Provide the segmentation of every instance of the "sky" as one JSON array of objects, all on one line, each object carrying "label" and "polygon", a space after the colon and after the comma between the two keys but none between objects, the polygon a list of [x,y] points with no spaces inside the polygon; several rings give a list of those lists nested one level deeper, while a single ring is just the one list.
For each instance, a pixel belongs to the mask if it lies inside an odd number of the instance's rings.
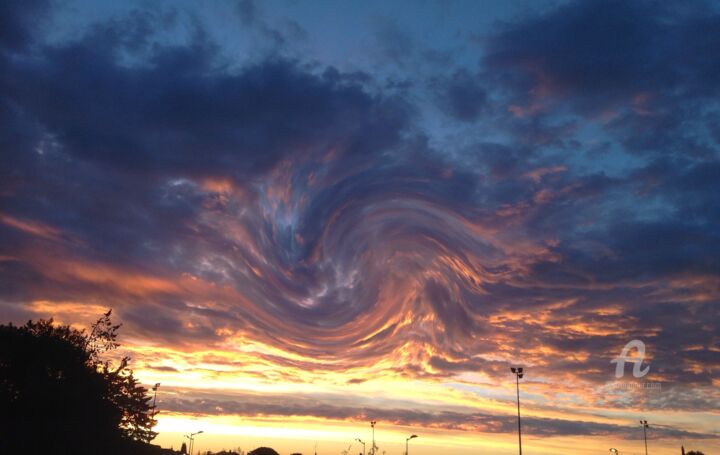
[{"label": "sky", "polygon": [[[524,366],[520,389],[524,454],[644,453],[642,419],[649,420],[648,445],[653,454],[677,454],[681,448],[720,452],[720,57],[720,7],[712,2],[638,1],[278,1],[148,2],[9,0],[0,3],[0,323],[46,318],[84,328],[109,308],[121,326],[121,353],[130,355],[135,373],[145,385],[160,382],[158,444],[179,448],[186,433],[202,430],[195,449],[274,447],[282,453],[355,454],[371,446],[370,420],[376,420],[377,454],[401,455],[407,436],[415,454],[512,454],[517,452],[516,379],[509,366]],[[618,372],[616,360],[627,353],[629,363]],[[644,351],[622,350],[637,339]]]}]

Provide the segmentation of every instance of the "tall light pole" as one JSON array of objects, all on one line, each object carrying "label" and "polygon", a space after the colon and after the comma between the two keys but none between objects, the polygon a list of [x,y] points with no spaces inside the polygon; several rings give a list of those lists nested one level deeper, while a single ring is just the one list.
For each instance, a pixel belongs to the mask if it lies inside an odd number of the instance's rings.
[{"label": "tall light pole", "polygon": [[152,389],[154,392],[153,403],[152,408],[153,406],[153,415],[152,413],[153,419],[157,413],[156,408],[156,404],[157,392],[161,384],[160,383],[156,383],[154,387]]},{"label": "tall light pole", "polygon": [[519,449],[519,455],[522,455],[522,450],[521,427],[520,405],[519,390],[519,379],[524,377],[523,368],[521,367],[511,367],[511,372],[516,375],[516,385],[517,399],[518,421],[518,427]]},{"label": "tall light pole", "polygon": [[[193,436],[201,434],[205,431],[201,430],[193,434]],[[193,452],[192,451],[193,449],[194,451],[194,437],[193,440],[193,448],[190,455],[192,455]]]},{"label": "tall light pole", "polygon": [[357,441],[362,444],[363,448],[363,455],[365,455],[365,444],[366,446],[365,442],[358,438],[356,438],[356,442]]},{"label": "tall light pole", "polygon": [[640,423],[643,428],[644,435],[645,451],[645,455],[648,455],[647,444],[647,435],[646,431],[649,426],[647,420],[640,420]]},{"label": "tall light pole", "polygon": [[372,421],[370,422],[372,429],[372,441],[371,454],[374,455],[377,448],[376,444],[375,443],[375,426],[377,422],[378,421]]},{"label": "tall light pole", "polygon": [[185,437],[189,439],[190,442],[189,447],[189,455],[193,455],[194,441],[194,436],[204,433],[201,429],[200,431],[193,433],[189,435],[185,435]]},{"label": "tall light pole", "polygon": [[405,455],[408,455],[408,444],[410,439],[413,439],[418,437],[418,436],[414,434],[407,438],[406,439],[406,448]]}]

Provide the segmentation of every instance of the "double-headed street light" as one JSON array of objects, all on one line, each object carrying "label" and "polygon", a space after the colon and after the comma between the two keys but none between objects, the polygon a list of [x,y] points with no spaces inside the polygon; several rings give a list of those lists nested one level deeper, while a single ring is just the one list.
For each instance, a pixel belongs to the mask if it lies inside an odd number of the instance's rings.
[{"label": "double-headed street light", "polygon": [[356,438],[356,442],[357,441],[362,444],[363,448],[363,455],[365,455],[365,447],[366,443],[365,442],[358,438]]},{"label": "double-headed street light", "polygon": [[418,436],[414,434],[406,438],[406,448],[405,455],[408,455],[408,444],[409,440],[419,437]]},{"label": "double-headed street light", "polygon": [[375,441],[375,426],[378,422],[374,420],[370,422],[372,429],[372,440],[371,455],[375,455],[377,447]]},{"label": "double-headed street light", "polygon": [[193,433],[184,436],[189,439],[189,455],[193,455],[194,439],[195,436],[203,433],[205,431],[201,430],[200,431]]},{"label": "double-headed street light", "polygon": [[640,420],[640,423],[643,428],[644,435],[645,451],[645,455],[648,455],[647,444],[647,428],[649,428],[649,425],[647,420]]},{"label": "double-headed street light", "polygon": [[524,377],[523,368],[521,367],[511,367],[511,372],[516,375],[517,404],[518,414],[518,427],[519,449],[519,454],[522,455],[521,425],[520,409],[519,386],[519,379]]}]

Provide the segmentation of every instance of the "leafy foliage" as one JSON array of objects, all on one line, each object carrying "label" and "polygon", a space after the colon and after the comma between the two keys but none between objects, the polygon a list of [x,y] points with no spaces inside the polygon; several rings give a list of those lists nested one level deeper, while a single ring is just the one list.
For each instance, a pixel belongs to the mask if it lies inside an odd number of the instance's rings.
[{"label": "leafy foliage", "polygon": [[111,323],[111,312],[107,311],[92,327],[90,334],[65,325],[57,325],[51,320],[30,321],[23,326],[0,325],[0,427],[8,430],[9,437],[0,438],[0,454],[18,450],[24,453],[48,453],[54,451],[80,453],[114,453],[112,448],[123,446],[123,441],[147,443],[157,435],[152,431],[155,421],[147,389],[140,385],[128,366],[130,358],[124,357],[116,364],[103,357],[118,347],[117,337],[120,326]]}]

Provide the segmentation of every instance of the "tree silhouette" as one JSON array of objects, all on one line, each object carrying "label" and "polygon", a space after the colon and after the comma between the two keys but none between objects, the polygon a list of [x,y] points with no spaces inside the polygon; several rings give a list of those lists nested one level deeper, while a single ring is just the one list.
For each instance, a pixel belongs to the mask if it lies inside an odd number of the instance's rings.
[{"label": "tree silhouette", "polygon": [[249,452],[248,455],[279,455],[278,452],[271,448],[267,447],[259,447]]},{"label": "tree silhouette", "polygon": [[122,453],[135,442],[148,443],[157,434],[151,430],[156,423],[151,412],[150,397],[145,388],[139,385],[128,365],[130,359],[124,356],[117,365],[103,358],[105,354],[117,348],[117,333],[120,326],[112,324],[110,310],[94,324],[90,333],[74,329],[66,325],[57,325],[51,320],[30,321],[23,326],[0,325],[0,427],[7,436],[0,438],[0,453],[71,453],[75,454]]},{"label": "tree silhouette", "polygon": [[704,455],[704,453],[699,451],[690,451],[689,453],[688,451],[686,455]]}]

